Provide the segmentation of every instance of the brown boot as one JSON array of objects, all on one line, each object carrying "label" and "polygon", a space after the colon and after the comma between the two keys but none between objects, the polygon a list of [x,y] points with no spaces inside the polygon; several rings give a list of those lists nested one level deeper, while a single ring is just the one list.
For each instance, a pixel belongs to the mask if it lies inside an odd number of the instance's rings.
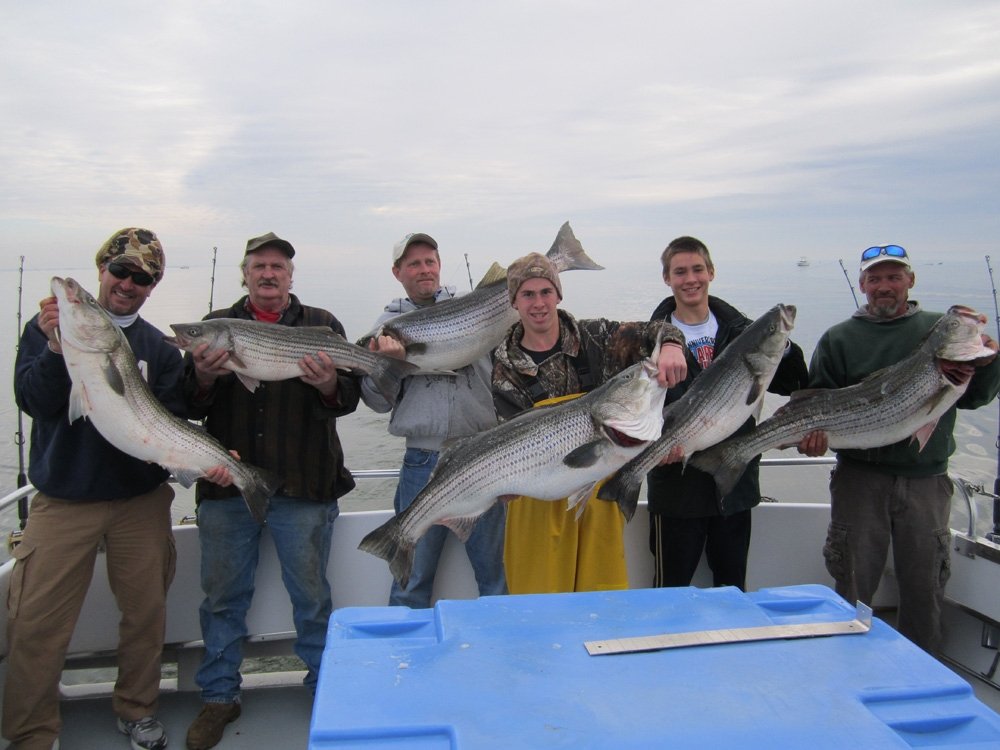
[{"label": "brown boot", "polygon": [[188,750],[209,750],[221,741],[226,725],[239,717],[241,713],[241,705],[237,702],[229,703],[204,703],[200,712],[188,729],[186,740]]}]

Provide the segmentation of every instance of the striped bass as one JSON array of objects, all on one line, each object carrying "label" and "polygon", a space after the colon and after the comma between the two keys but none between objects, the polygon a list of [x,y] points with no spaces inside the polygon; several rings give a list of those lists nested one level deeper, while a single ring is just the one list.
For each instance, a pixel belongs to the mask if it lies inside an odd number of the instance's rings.
[{"label": "striped bass", "polygon": [[778,304],[757,319],[741,334],[695,379],[682,397],[665,408],[663,434],[639,455],[624,466],[601,487],[598,496],[605,499],[615,499],[625,507],[626,518],[630,519],[637,505],[640,486],[647,473],[669,455],[675,447],[683,450],[685,464],[691,455],[729,436],[759,409],[767,389],[783,356],[796,313],[795,306]]},{"label": "striped bass", "polygon": [[447,444],[427,485],[404,511],[366,536],[358,548],[387,560],[393,575],[402,587],[406,585],[412,565],[414,545],[434,523],[445,525],[465,541],[478,518],[499,500],[508,500],[521,494],[550,501],[568,497],[571,509],[587,499],[595,484],[631,458],[661,433],[663,400],[667,390],[657,385],[655,364],[648,359],[625,370],[585,396],[551,406],[535,408],[490,429]]},{"label": "striped bass", "polygon": [[69,410],[70,422],[86,416],[107,441],[128,455],[164,466],[183,486],[188,487],[209,470],[220,465],[227,468],[254,518],[264,524],[269,499],[280,482],[262,470],[237,460],[213,437],[189,422],[170,413],[152,393],[140,372],[133,353],[123,333],[96,300],[72,278],[52,277],[50,286],[59,306],[59,342],[72,383]]},{"label": "striped bass", "polygon": [[[495,264],[475,289],[468,294],[405,313],[389,320],[363,338],[362,342],[382,334],[396,338],[406,348],[406,360],[427,371],[451,371],[469,364],[490,352],[501,343],[508,330],[519,320],[518,312],[511,306],[508,294],[505,269]],[[598,270],[604,268],[589,258],[567,222],[561,227],[547,256],[558,272],[577,269]]]},{"label": "striped bass", "polygon": [[766,450],[796,446],[808,433],[818,430],[826,431],[830,449],[866,449],[887,446],[909,438],[916,439],[921,450],[933,432],[940,417],[955,405],[968,388],[969,381],[954,383],[941,373],[940,360],[967,362],[993,356],[994,352],[983,345],[981,336],[987,319],[969,308],[954,305],[933,327],[917,350],[904,360],[874,373],[859,383],[844,388],[803,390],[792,394],[791,399],[749,433],[730,439],[696,455],[690,461],[691,465],[712,475],[722,497],[731,490],[749,461]]},{"label": "striped bass", "polygon": [[254,391],[261,381],[276,381],[301,377],[303,372],[297,363],[305,356],[325,352],[340,369],[369,375],[380,392],[388,399],[393,400],[398,392],[401,380],[419,369],[414,364],[377,353],[347,341],[344,337],[324,326],[292,327],[259,321],[230,318],[218,318],[191,323],[169,324],[175,335],[164,340],[189,353],[202,344],[207,344],[210,350],[226,350],[230,356],[225,364],[248,390]]}]

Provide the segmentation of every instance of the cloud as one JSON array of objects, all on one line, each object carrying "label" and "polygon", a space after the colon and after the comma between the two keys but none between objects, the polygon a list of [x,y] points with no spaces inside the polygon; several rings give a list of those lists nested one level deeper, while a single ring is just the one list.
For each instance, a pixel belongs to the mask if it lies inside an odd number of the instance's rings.
[{"label": "cloud", "polygon": [[442,1],[416,4],[347,2],[130,4],[100,1],[70,12],[46,1],[7,11],[0,35],[3,105],[0,109],[0,232],[23,246],[42,253],[54,236],[103,236],[115,226],[140,222],[178,240],[183,254],[221,243],[238,247],[249,235],[272,228],[341,253],[379,250],[416,225],[486,244],[484,254],[543,240],[567,217],[615,233],[622,248],[699,228],[727,237],[748,226],[747,240],[777,252],[788,230],[817,225],[846,241],[856,227],[870,232],[880,213],[894,226],[912,222],[944,236],[995,237],[995,211],[978,197],[998,186],[995,139],[1000,113],[1000,10],[990,3],[848,2],[823,7],[788,1],[679,3],[520,2],[488,5]]}]

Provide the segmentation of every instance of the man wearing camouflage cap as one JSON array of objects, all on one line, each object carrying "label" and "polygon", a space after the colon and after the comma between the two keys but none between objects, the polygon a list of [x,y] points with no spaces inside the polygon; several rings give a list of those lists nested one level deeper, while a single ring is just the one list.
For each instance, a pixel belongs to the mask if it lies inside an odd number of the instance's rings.
[{"label": "man wearing camouflage cap", "polygon": [[[31,501],[30,514],[20,545],[15,548],[8,611],[7,675],[3,706],[3,735],[19,750],[47,750],[56,744],[61,726],[58,687],[66,651],[91,580],[98,547],[104,544],[108,576],[122,612],[118,649],[118,676],[112,702],[120,731],[130,737],[132,748],[160,749],[168,743],[163,727],[156,719],[167,590],[174,574],[174,545],[171,530],[170,505],[174,495],[163,468],[124,454],[105,440],[88,419],[69,420],[71,382],[56,333],[59,311],[54,296],[40,301],[40,312],[27,323],[21,336],[15,367],[15,395],[18,406],[32,417],[29,478],[38,491]],[[143,228],[125,228],[112,235],[96,253],[99,284],[97,301],[121,327],[155,396],[175,415],[187,416],[179,386],[183,366],[180,352],[163,341],[163,333],[137,315],[164,273],[164,253],[156,234]]]},{"label": "man wearing camouflage cap", "polygon": [[[643,358],[653,354],[659,341],[658,380],[662,386],[673,386],[684,379],[687,369],[682,349],[684,337],[676,327],[666,322],[619,322],[602,319],[579,320],[557,307],[563,296],[558,273],[546,257],[533,252],[515,261],[507,270],[509,300],[521,318],[494,353],[492,392],[498,416],[507,420],[532,407],[556,403],[594,389]],[[628,585],[623,536],[624,520],[615,503],[594,499],[587,501],[579,518],[567,506],[567,500],[549,501],[521,496],[508,504],[504,563],[511,594],[623,589]]]}]

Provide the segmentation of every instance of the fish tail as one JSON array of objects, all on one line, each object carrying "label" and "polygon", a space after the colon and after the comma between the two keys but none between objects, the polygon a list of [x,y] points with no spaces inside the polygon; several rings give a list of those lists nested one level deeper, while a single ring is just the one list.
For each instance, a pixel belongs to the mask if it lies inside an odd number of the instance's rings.
[{"label": "fish tail", "polygon": [[688,462],[689,465],[712,476],[715,482],[720,497],[728,496],[746,469],[748,462],[742,459],[737,451],[725,445],[720,444],[706,450],[695,453]]},{"label": "fish tail", "polygon": [[396,401],[400,390],[403,378],[418,371],[419,367],[405,360],[388,357],[380,357],[370,375],[375,386],[385,399],[392,403]]},{"label": "fish tail", "polygon": [[570,270],[601,270],[605,267],[598,264],[587,255],[582,245],[575,236],[567,221],[560,229],[554,242],[547,254],[548,258],[559,272]]},{"label": "fish tail", "polygon": [[616,502],[626,521],[631,521],[637,507],[641,480],[636,481],[635,472],[629,470],[628,465],[620,469],[600,487],[596,497],[601,499]]},{"label": "fish tail", "polygon": [[259,525],[265,525],[268,510],[270,497],[281,487],[282,480],[272,473],[261,468],[249,465],[242,465],[241,476],[236,483],[252,516]]},{"label": "fish tail", "polygon": [[413,563],[414,551],[415,544],[405,539],[402,533],[398,517],[394,517],[365,536],[359,544],[358,549],[369,553],[388,561],[390,570],[394,578],[401,587],[406,588]]}]

